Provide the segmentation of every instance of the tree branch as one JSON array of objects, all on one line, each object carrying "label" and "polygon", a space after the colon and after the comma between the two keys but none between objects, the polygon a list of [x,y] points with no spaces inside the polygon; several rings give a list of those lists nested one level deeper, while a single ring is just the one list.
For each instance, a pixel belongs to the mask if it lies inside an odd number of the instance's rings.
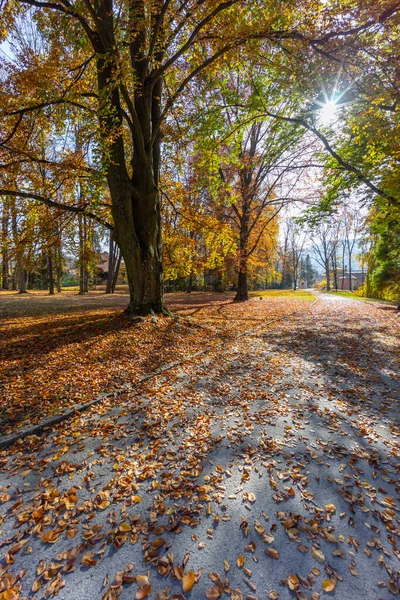
[{"label": "tree branch", "polygon": [[85,206],[65,205],[51,199],[32,192],[27,192],[4,189],[0,189],[0,196],[4,196],[21,197],[34,200],[53,208],[56,208],[63,211],[71,212],[77,214],[82,214],[88,217],[102,225],[111,231],[113,231],[113,226],[93,213],[86,210]]}]

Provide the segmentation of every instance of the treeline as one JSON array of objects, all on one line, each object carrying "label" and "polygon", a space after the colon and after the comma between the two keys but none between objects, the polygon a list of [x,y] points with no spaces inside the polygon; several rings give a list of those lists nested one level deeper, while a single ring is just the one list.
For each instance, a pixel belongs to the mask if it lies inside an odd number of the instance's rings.
[{"label": "treeline", "polygon": [[[75,216],[60,210],[40,205],[28,199],[17,197],[3,197],[1,203],[1,228],[0,249],[1,271],[1,290],[17,290],[23,294],[29,289],[48,290],[51,295],[61,291],[62,285],[78,283],[80,294],[86,293],[97,277],[96,269],[99,259],[102,232],[99,226],[82,215]],[[70,282],[67,275],[72,267],[75,278]]]}]

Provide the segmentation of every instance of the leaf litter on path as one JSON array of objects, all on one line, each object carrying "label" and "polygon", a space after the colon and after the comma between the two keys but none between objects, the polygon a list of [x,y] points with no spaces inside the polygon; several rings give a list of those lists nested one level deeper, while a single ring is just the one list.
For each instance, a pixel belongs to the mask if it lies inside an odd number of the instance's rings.
[{"label": "leaf litter on path", "polygon": [[[1,568],[0,598],[33,597],[36,593],[70,598],[119,598],[228,597],[232,598],[297,597],[315,598],[335,592],[349,598],[391,597],[398,592],[398,482],[399,431],[391,411],[397,392],[386,372],[398,372],[398,347],[386,322],[364,307],[362,317],[351,304],[321,302],[310,312],[293,316],[223,349],[214,349],[202,359],[190,361],[143,385],[139,395],[124,394],[117,400],[107,399],[88,415],[79,415],[56,428],[48,438],[33,436],[1,453],[3,513],[1,519],[3,560]],[[234,314],[255,319],[260,309],[252,301]]]}]

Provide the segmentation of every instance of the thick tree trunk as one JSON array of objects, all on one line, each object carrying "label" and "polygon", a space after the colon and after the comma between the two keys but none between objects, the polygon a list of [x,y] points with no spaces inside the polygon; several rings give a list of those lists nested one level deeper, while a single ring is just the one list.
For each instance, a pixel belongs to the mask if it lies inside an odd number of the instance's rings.
[{"label": "thick tree trunk", "polygon": [[20,268],[19,275],[19,294],[22,294],[27,293],[26,284],[26,274],[24,269],[22,268]]},{"label": "thick tree trunk", "polygon": [[249,299],[248,292],[248,280],[247,276],[248,266],[248,259],[249,217],[249,210],[244,197],[242,203],[242,215],[240,221],[239,259],[239,266],[238,277],[237,292],[234,301],[239,302],[247,301]]},{"label": "thick tree trunk", "polygon": [[238,286],[237,292],[234,299],[235,302],[240,302],[249,300],[248,291],[247,269],[245,270],[240,269],[238,275],[238,282],[237,286]]},{"label": "thick tree trunk", "polygon": [[[142,163],[138,157],[133,162],[134,175],[132,184],[127,180],[122,190],[120,179],[109,178],[110,187],[113,199],[114,236],[124,260],[129,284],[130,301],[126,312],[129,316],[146,315],[153,313],[169,313],[164,304],[163,289],[163,275],[161,247],[161,220],[159,191],[156,186],[151,159],[145,159]],[[126,202],[126,194],[130,194],[131,202]],[[158,175],[156,179],[158,186]]]},{"label": "thick tree trunk", "polygon": [[85,269],[84,262],[85,258],[84,254],[84,245],[83,224],[83,220],[81,215],[78,216],[78,224],[79,246],[79,295],[85,295]]},{"label": "thick tree trunk", "polygon": [[57,232],[57,243],[55,249],[55,267],[56,281],[55,281],[57,293],[61,293],[61,289],[62,267],[62,257],[61,248],[62,242],[61,233],[61,229],[62,228],[58,227]]},{"label": "thick tree trunk", "polygon": [[186,289],[186,293],[190,294],[192,292],[193,286],[193,273],[191,272],[188,277],[188,280]]},{"label": "thick tree trunk", "polygon": [[1,289],[6,290],[8,289],[9,271],[8,244],[8,235],[9,215],[9,211],[8,207],[7,200],[3,200],[2,220],[1,243],[2,264],[1,275],[2,276]]},{"label": "thick tree trunk", "polygon": [[329,292],[331,288],[330,283],[330,275],[329,262],[326,266],[326,288],[328,292]]},{"label": "thick tree trunk", "polygon": [[48,256],[48,270],[49,290],[49,295],[54,295],[54,280],[53,265],[53,261],[51,251]]}]

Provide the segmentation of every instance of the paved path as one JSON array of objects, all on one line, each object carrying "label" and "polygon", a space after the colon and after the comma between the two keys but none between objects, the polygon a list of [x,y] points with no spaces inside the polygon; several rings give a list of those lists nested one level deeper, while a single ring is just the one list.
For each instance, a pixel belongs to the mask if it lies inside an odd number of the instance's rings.
[{"label": "paved path", "polygon": [[167,373],[115,407],[108,400],[92,414],[78,416],[47,437],[32,438],[0,454],[2,521],[3,583],[22,596],[42,598],[59,591],[58,597],[70,600],[153,598],[204,598],[263,599],[320,598],[386,600],[398,592],[399,471],[399,326],[378,308],[345,298],[323,295],[313,308],[230,345],[223,353],[211,354]]}]

